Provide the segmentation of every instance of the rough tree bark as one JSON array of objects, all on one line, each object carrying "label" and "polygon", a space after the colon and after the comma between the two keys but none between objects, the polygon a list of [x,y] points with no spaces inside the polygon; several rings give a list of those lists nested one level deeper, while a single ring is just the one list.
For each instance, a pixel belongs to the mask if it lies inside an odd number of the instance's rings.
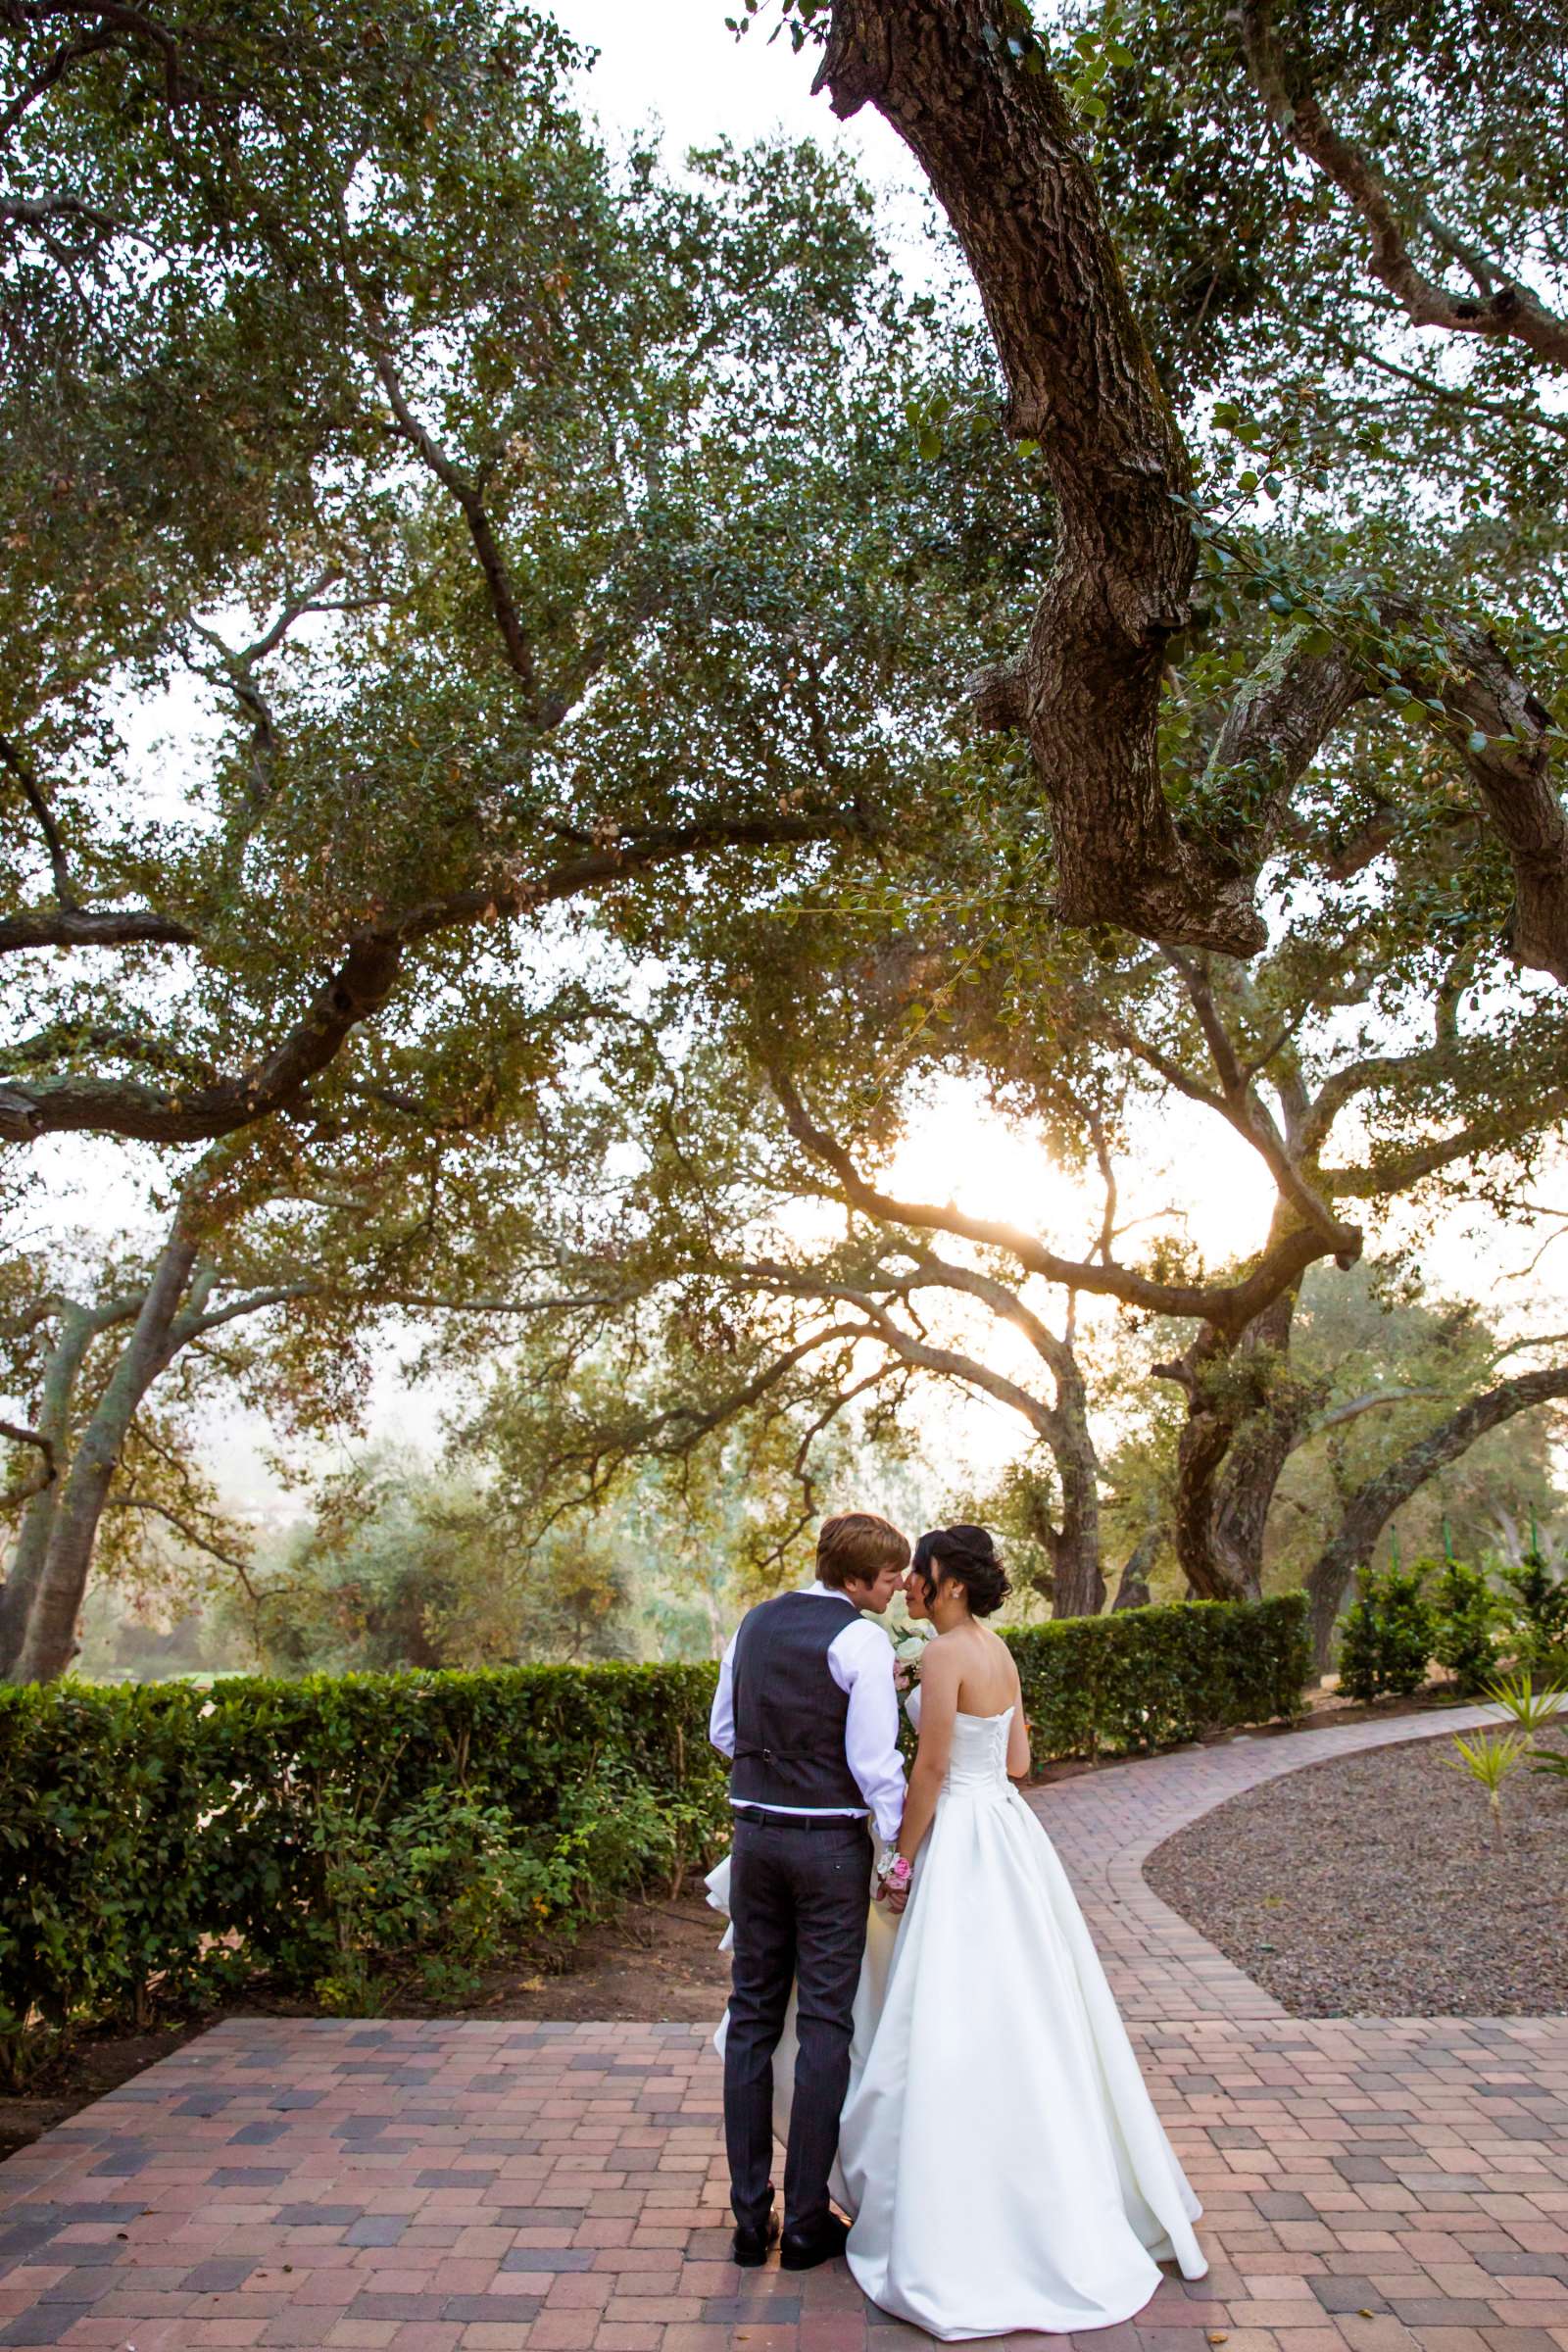
[{"label": "rough tree bark", "polygon": [[819,80],[841,118],[871,102],[912,149],[959,238],[982,298],[1008,388],[1010,429],[1041,444],[1056,502],[1057,557],[1017,669],[991,673],[976,693],[983,719],[1026,729],[1054,821],[1060,917],[1075,924],[1110,920],[1153,937],[1249,956],[1265,943],[1249,877],[1180,834],[1162,795],[1154,730],[1166,644],[1189,620],[1196,547],[1180,498],[1190,487],[1189,460],[1129,302],[1092,171],[1061,94],[1049,72],[1028,71],[1017,53],[1018,22],[1002,0],[835,0]]},{"label": "rough tree bark", "polygon": [[1314,1642],[1320,1670],[1327,1668],[1334,1627],[1349,1581],[1370,1559],[1376,1541],[1392,1516],[1438,1471],[1460,1456],[1472,1444],[1518,1413],[1568,1395],[1568,1366],[1554,1366],[1517,1376],[1471,1399],[1364,1485],[1350,1497],[1336,1533],[1315,1561],[1305,1582],[1311,1604]]},{"label": "rough tree bark", "polygon": [[[1154,1367],[1156,1375],[1176,1381],[1187,1396],[1188,1412],[1179,1438],[1172,1530],[1177,1555],[1193,1592],[1202,1598],[1254,1600],[1261,1596],[1264,1535],[1275,1489],[1310,1400],[1278,1373],[1287,1352],[1300,1286],[1298,1280],[1280,1292],[1233,1343],[1211,1324],[1204,1324],[1181,1359]],[[1271,1246],[1290,1215],[1282,1201],[1276,1211]]]},{"label": "rough tree bark", "polygon": [[1146,1532],[1130,1553],[1122,1569],[1112,1606],[1112,1613],[1127,1609],[1145,1607],[1152,1603],[1149,1578],[1156,1556],[1160,1539],[1160,1529],[1156,1521]]},{"label": "rough tree bark", "polygon": [[1054,1574],[1053,1616],[1057,1619],[1098,1615],[1103,1610],[1106,1589],[1102,1563],[1098,1457],[1089,1424],[1087,1394],[1070,1340],[1052,1363],[1056,1390],[1054,1423],[1050,1442],[1061,1486],[1060,1523],[1049,1533]]}]

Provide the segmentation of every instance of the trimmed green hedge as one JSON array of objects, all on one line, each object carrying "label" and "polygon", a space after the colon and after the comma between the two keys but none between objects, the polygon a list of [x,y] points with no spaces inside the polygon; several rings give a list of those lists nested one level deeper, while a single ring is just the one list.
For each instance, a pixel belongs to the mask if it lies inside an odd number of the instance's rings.
[{"label": "trimmed green hedge", "polygon": [[[26,2023],[144,2014],[152,1985],[168,2003],[261,1968],[298,1984],[342,1983],[348,1909],[361,1946],[407,1934],[377,1924],[376,1855],[428,1844],[446,1798],[489,1807],[514,1845],[509,1886],[514,1919],[520,1886],[538,1925],[567,1929],[600,1898],[712,1852],[726,1825],[724,1769],[706,1741],[712,1665],[610,1666],[277,1680],[232,1677],[206,1691],[189,1686],[0,1688],[0,2068],[16,2069]],[[1012,1632],[1037,1760],[1162,1746],[1222,1725],[1291,1715],[1310,1667],[1304,1599],[1298,1595],[1253,1606],[1195,1603]]]},{"label": "trimmed green hedge", "polygon": [[1009,1631],[1005,1636],[1018,1663],[1035,1770],[1064,1756],[1131,1753],[1182,1743],[1216,1728],[1294,1717],[1313,1668],[1306,1596],[1297,1592],[1253,1604],[1203,1602],[1152,1607]]},{"label": "trimmed green hedge", "polygon": [[74,2019],[144,2015],[151,1984],[172,2004],[261,1968],[307,1986],[338,1972],[344,1938],[338,1856],[362,1857],[366,1832],[384,1834],[433,1793],[477,1798],[504,1813],[538,1880],[537,1926],[571,1925],[601,1898],[653,1874],[647,1814],[658,1811],[662,1866],[712,1849],[726,1822],[723,1768],[707,1743],[712,1666],[610,1666],[300,1679],[224,1678],[207,1691],[187,1685],[0,1687],[0,2070],[15,2073],[29,2013],[58,2028]]}]

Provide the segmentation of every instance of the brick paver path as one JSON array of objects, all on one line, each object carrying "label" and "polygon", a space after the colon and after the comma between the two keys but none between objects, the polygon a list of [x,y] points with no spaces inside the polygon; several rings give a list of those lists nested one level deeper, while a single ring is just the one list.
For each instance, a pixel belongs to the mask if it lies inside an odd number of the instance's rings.
[{"label": "brick paver path", "polygon": [[[703,2030],[681,2026],[268,2021],[224,2023],[0,2167],[0,2346],[102,2347],[108,2352],[260,2346],[447,2352],[877,2352],[929,2340],[867,2310],[841,2264],[802,2277],[728,2265],[717,2067]],[[1211,2276],[1191,2285],[1169,2277],[1135,2324],[1084,2337],[1083,2352],[1568,2352],[1568,2020],[1293,2020],[1144,1886],[1141,1859],[1174,1829],[1244,1787],[1332,1755],[1460,1726],[1457,1714],[1184,1751],[1049,1788],[1034,1798],[1071,1870],[1127,2013],[1159,2108],[1203,2204]],[[1071,2352],[1068,2340],[1018,2336],[1004,2343]]]}]

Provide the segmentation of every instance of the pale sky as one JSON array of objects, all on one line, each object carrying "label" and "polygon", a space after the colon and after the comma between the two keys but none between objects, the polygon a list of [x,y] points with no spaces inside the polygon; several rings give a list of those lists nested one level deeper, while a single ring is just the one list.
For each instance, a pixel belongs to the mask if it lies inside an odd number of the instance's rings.
[{"label": "pale sky", "polygon": [[786,33],[770,43],[767,33],[777,22],[776,5],[739,40],[725,28],[725,14],[739,14],[739,0],[563,0],[550,12],[568,34],[601,52],[589,84],[590,104],[610,134],[659,122],[673,154],[726,137],[741,145],[778,130],[824,138],[839,131],[854,148],[869,177],[914,185],[914,171],[902,144],[868,107],[847,126],[837,126],[827,99],[809,96],[818,54],[813,48],[795,55]]}]

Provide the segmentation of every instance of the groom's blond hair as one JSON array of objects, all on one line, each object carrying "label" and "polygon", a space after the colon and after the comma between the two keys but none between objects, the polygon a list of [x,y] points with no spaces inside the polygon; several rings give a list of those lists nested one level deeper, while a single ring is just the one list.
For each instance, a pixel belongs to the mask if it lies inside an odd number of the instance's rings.
[{"label": "groom's blond hair", "polygon": [[906,1538],[886,1519],[868,1512],[849,1512],[829,1518],[820,1528],[817,1540],[816,1560],[818,1581],[832,1589],[841,1590],[849,1583],[873,1583],[882,1569],[891,1564],[902,1571],[910,1559],[910,1547]]}]

